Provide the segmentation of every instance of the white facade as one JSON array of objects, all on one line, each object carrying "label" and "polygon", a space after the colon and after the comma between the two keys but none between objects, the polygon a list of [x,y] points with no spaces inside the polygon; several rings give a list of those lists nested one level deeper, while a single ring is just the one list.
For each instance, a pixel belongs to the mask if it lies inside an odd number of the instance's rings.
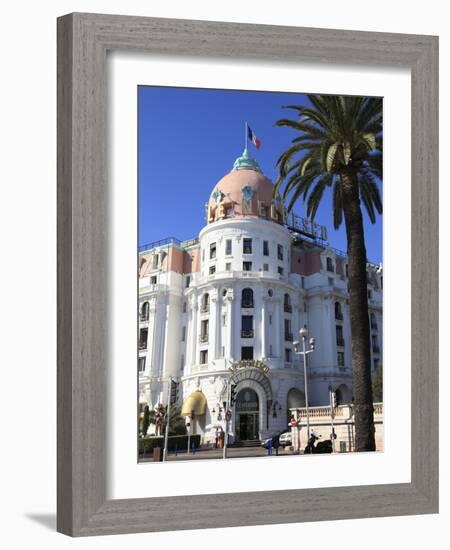
[{"label": "white facade", "polygon": [[[214,440],[215,426],[224,424],[223,402],[226,398],[226,385],[233,364],[239,368],[236,390],[238,402],[232,409],[230,428],[234,440],[257,440],[287,428],[289,408],[303,405],[304,386],[302,358],[294,353],[292,341],[298,339],[298,330],[306,324],[316,340],[316,350],[308,356],[308,391],[310,405],[323,405],[329,402],[328,388],[340,389],[341,402],[350,402],[352,385],[350,331],[345,257],[318,241],[301,238],[282,223],[272,204],[267,204],[268,180],[260,173],[258,165],[244,153],[232,172],[217,184],[211,197],[208,209],[208,223],[201,231],[198,240],[180,243],[172,239],[147,247],[141,253],[139,296],[139,372],[140,404],[154,407],[159,403],[167,404],[169,376],[179,382],[178,398],[180,405],[195,391],[200,390],[206,399],[206,412],[194,418],[192,431],[202,435],[203,442]],[[382,338],[382,275],[369,265],[368,286],[373,344],[373,369],[381,362]],[[260,360],[268,370],[266,374],[242,361]],[[240,214],[237,205],[241,191],[243,195]],[[247,175],[251,184],[241,189]]]}]

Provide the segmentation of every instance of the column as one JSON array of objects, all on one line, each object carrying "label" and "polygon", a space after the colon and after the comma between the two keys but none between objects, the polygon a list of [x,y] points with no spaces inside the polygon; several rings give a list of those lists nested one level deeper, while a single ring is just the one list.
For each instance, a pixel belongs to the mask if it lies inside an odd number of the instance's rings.
[{"label": "column", "polygon": [[209,324],[208,337],[208,355],[210,360],[216,359],[217,355],[217,313],[219,309],[218,306],[218,294],[217,290],[213,291],[210,291],[209,295],[210,297],[210,308],[208,326]]},{"label": "column", "polygon": [[261,318],[260,329],[261,355],[261,359],[268,356],[267,344],[266,329],[266,312],[267,306],[265,297],[263,297],[261,303]]},{"label": "column", "polygon": [[235,360],[241,360],[241,301],[240,290],[239,290],[235,300],[234,307],[234,317],[232,320],[232,326],[231,328],[234,334],[233,341],[233,356]]},{"label": "column", "polygon": [[216,311],[215,320],[215,335],[216,349],[215,358],[217,359],[221,357],[222,353],[222,340],[221,336],[222,332],[221,323],[221,309],[222,311],[221,305],[222,301],[221,297],[219,293],[217,293]]},{"label": "column", "polygon": [[190,368],[196,364],[196,346],[197,324],[197,311],[198,307],[197,305],[196,298],[192,297],[190,304],[190,309],[189,332],[189,346],[187,363]]},{"label": "column", "polygon": [[278,298],[274,302],[274,328],[273,332],[274,336],[274,353],[275,357],[281,357],[281,352],[282,346],[284,342],[284,338],[282,322],[281,313],[281,304]]},{"label": "column", "polygon": [[228,359],[234,358],[233,353],[233,305],[234,295],[229,290],[226,298],[227,310],[227,328],[226,332],[227,338],[226,348],[225,352]]}]

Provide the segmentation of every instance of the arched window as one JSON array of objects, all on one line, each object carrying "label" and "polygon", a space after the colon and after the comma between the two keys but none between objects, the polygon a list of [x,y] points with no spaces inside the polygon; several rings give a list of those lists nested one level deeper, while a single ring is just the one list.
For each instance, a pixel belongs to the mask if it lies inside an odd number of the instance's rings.
[{"label": "arched window", "polygon": [[185,301],[183,304],[183,313],[186,313],[187,309],[187,304]]},{"label": "arched window", "polygon": [[334,269],[333,262],[331,258],[327,257],[326,261],[327,267],[327,271],[332,272],[334,272]]},{"label": "arched window", "polygon": [[141,321],[147,321],[149,318],[149,302],[144,302],[141,309]]},{"label": "arched window", "polygon": [[292,307],[290,294],[286,293],[284,295],[284,311],[290,313],[292,312]]},{"label": "arched window", "polygon": [[374,313],[370,313],[370,324],[372,329],[376,330],[377,328],[377,322],[376,317]]},{"label": "arched window", "polygon": [[207,293],[205,293],[202,298],[201,311],[202,312],[209,312],[209,294]]},{"label": "arched window", "polygon": [[339,320],[343,320],[343,316],[341,303],[339,302],[335,302],[335,319]]},{"label": "arched window", "polygon": [[241,303],[241,307],[244,308],[252,308],[254,307],[253,294],[253,290],[249,288],[246,288],[242,290]]}]

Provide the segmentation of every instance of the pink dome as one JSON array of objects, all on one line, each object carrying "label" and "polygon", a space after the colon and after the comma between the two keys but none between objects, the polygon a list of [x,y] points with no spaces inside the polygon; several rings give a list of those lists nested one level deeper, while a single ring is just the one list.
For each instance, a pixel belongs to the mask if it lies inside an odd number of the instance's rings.
[{"label": "pink dome", "polygon": [[[267,177],[262,174],[257,163],[245,155],[236,161],[235,168],[217,183],[212,192],[208,202],[208,223],[221,219],[233,217],[256,218],[263,218],[278,221],[273,219],[272,202],[273,184]],[[238,163],[244,160],[247,164],[253,163],[255,168],[240,167]]]}]

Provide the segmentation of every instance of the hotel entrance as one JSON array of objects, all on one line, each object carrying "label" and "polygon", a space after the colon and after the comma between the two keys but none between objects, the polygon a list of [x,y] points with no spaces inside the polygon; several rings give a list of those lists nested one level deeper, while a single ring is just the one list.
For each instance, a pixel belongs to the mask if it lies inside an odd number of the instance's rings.
[{"label": "hotel entrance", "polygon": [[244,388],[237,395],[235,408],[236,426],[236,437],[237,441],[255,441],[259,439],[259,401],[257,393],[253,390],[249,388]]}]

